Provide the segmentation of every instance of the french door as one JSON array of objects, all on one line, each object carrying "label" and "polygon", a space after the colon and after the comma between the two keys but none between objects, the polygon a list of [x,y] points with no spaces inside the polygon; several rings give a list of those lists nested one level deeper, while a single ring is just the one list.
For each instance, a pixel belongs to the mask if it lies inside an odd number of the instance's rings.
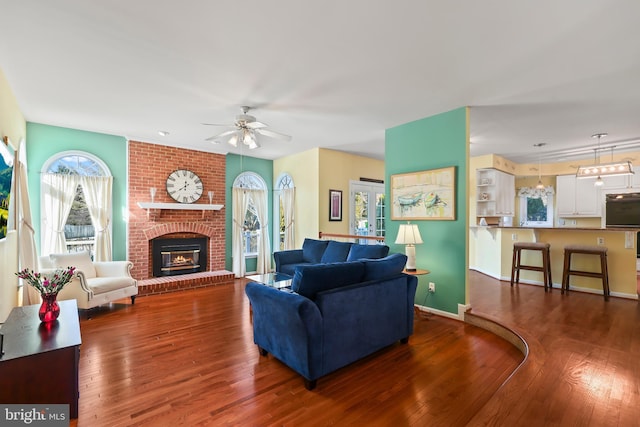
[{"label": "french door", "polygon": [[[350,181],[350,234],[365,236],[385,236],[385,220],[384,216],[385,208],[385,191],[384,184],[356,181]],[[377,243],[373,240],[366,239],[362,239],[357,243],[366,244],[372,244]]]}]

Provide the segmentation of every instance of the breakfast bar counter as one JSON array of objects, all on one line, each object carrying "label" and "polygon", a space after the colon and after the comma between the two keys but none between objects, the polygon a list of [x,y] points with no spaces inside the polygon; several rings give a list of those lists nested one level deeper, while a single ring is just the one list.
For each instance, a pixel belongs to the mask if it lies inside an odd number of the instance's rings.
[{"label": "breakfast bar counter", "polygon": [[[608,250],[608,261],[609,279],[612,296],[631,298],[637,298],[637,238],[638,228],[597,228],[575,227],[475,226],[470,228],[469,245],[469,264],[470,268],[501,280],[510,280],[513,245],[514,241],[529,242],[547,242],[552,247],[550,252],[553,287],[560,289],[561,286],[565,245],[607,246]],[[571,277],[571,289],[602,294],[602,285],[599,280],[587,277]],[[542,285],[542,273],[530,271],[523,271],[521,277],[521,282]],[[577,257],[577,267],[589,271],[598,271],[600,265],[588,257]],[[537,252],[523,255],[523,263],[537,265],[541,263],[540,256]]]}]

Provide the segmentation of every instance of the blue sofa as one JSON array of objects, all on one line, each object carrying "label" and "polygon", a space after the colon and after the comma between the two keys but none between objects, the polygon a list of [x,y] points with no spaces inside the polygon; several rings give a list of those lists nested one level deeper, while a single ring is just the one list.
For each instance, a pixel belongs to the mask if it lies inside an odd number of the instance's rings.
[{"label": "blue sofa", "polygon": [[406,343],[413,332],[414,301],[417,283],[417,277],[402,273],[406,260],[405,254],[393,254],[381,259],[311,265],[297,267],[289,290],[280,290],[255,282],[247,283],[245,291],[251,303],[254,340],[261,355],[265,356],[270,353],[303,377],[308,390],[314,389],[318,378],[371,354],[398,341]]},{"label": "blue sofa", "polygon": [[306,238],[303,243],[302,249],[289,250],[276,252],[273,254],[276,267],[276,272],[294,276],[296,266],[305,265],[351,261],[362,259],[376,259],[386,257],[389,252],[389,246],[376,244],[370,245],[365,245],[348,242],[341,242],[330,240],[321,240]]}]

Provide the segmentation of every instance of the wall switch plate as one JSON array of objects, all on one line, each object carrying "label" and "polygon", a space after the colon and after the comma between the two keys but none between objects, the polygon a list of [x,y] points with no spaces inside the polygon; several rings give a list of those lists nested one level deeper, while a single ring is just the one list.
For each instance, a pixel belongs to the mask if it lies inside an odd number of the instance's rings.
[{"label": "wall switch plate", "polygon": [[512,233],[511,237],[512,241],[517,241],[518,236],[517,233]]},{"label": "wall switch plate", "polygon": [[629,231],[628,231],[626,232],[625,233],[625,249],[633,249],[634,247],[634,233]]}]

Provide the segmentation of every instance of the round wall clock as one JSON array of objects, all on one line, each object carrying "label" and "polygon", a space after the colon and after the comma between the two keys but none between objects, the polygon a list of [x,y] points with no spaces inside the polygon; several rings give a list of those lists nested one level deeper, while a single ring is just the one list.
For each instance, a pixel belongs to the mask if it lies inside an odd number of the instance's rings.
[{"label": "round wall clock", "polygon": [[166,188],[169,195],[175,200],[180,203],[194,203],[203,195],[203,184],[199,177],[194,172],[187,170],[180,169],[171,173],[166,180]]}]

